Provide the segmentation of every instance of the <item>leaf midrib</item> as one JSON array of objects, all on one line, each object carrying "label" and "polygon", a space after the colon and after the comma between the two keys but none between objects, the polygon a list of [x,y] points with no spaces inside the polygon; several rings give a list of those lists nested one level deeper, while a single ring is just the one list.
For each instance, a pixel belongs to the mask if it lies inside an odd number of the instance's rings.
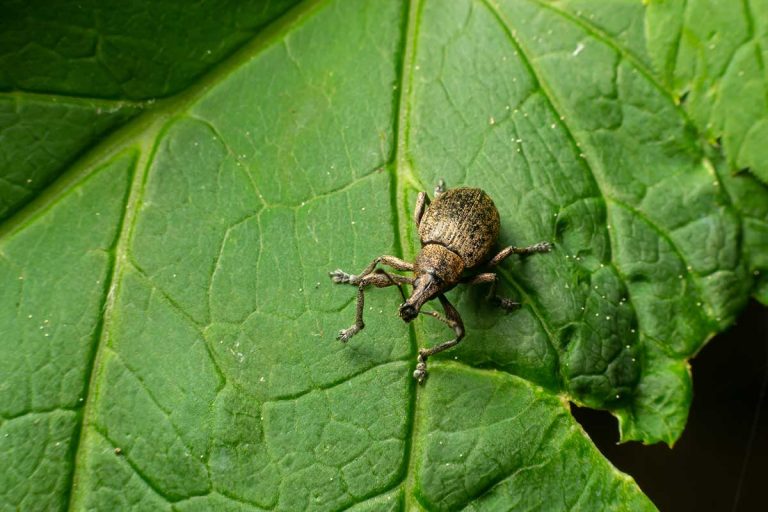
[{"label": "leaf midrib", "polygon": [[[420,16],[422,11],[423,0],[402,3],[405,9],[401,40],[401,61],[398,67],[399,79],[394,120],[394,142],[393,163],[389,166],[391,189],[390,203],[393,217],[394,245],[398,257],[402,258],[410,251],[410,247],[406,247],[401,233],[407,235],[407,229],[400,218],[408,218],[406,205],[407,199],[405,186],[398,186],[399,179],[415,182],[407,151],[409,130],[410,100]],[[420,392],[420,386],[408,375],[410,389],[406,423],[405,455],[402,464],[404,476],[392,489],[402,485],[406,510],[416,510],[421,508],[416,492],[415,467],[416,463],[415,450],[418,429],[417,402]],[[420,342],[414,323],[408,323],[410,353],[409,374],[415,369],[415,362]]]}]

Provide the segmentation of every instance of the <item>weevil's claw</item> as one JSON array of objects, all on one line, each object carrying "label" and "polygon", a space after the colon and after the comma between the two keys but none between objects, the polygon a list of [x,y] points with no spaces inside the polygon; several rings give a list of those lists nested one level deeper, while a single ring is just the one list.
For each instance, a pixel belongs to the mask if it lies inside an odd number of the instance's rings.
[{"label": "weevil's claw", "polygon": [[420,353],[417,358],[417,364],[416,369],[413,373],[413,377],[416,379],[419,384],[423,384],[423,383],[427,376],[426,357]]},{"label": "weevil's claw", "polygon": [[445,192],[446,188],[446,186],[444,181],[441,177],[438,182],[434,189],[434,196],[436,197]]},{"label": "weevil's claw", "polygon": [[352,283],[353,279],[355,276],[351,274],[345,272],[340,269],[337,269],[329,273],[329,275],[334,282],[339,284]]},{"label": "weevil's claw", "polygon": [[343,343],[345,343],[352,337],[359,332],[361,328],[358,328],[356,324],[346,329],[340,330],[337,339]]},{"label": "weevil's claw", "polygon": [[553,244],[549,242],[544,241],[534,245],[532,249],[536,252],[550,252],[553,248]]},{"label": "weevil's claw", "polygon": [[498,297],[498,296],[494,298],[494,302],[500,307],[506,311],[513,311],[521,308],[522,304],[505,297]]}]

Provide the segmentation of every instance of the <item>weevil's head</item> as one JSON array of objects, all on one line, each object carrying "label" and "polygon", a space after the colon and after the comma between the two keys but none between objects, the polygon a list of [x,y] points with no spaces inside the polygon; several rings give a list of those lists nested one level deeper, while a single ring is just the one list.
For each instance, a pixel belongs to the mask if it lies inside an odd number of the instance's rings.
[{"label": "weevil's head", "polygon": [[430,300],[452,288],[459,280],[464,269],[464,262],[457,254],[440,245],[434,244],[428,244],[423,247],[416,259],[414,272],[415,276],[412,295],[399,307],[399,315],[406,323],[415,319],[423,305]]}]

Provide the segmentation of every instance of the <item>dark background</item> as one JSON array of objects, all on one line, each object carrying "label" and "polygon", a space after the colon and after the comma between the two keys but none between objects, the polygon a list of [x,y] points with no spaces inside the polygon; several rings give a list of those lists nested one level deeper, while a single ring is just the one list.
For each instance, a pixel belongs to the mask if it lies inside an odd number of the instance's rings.
[{"label": "dark background", "polygon": [[609,413],[573,407],[573,413],[599,448],[617,468],[632,476],[661,511],[768,511],[768,340],[768,309],[752,300],[733,327],[711,340],[691,362],[694,396],[687,425],[682,436],[671,450],[665,445],[646,446],[633,442],[618,446],[618,423]]}]

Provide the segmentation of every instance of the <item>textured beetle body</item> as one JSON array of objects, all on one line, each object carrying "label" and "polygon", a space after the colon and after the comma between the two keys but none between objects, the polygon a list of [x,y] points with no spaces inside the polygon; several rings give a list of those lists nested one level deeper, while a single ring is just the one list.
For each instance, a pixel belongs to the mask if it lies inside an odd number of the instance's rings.
[{"label": "textured beetle body", "polygon": [[422,246],[429,244],[438,244],[460,256],[463,261],[465,269],[470,269],[486,261],[499,235],[500,223],[499,213],[490,197],[483,190],[476,188],[454,188],[446,191],[438,196],[428,207],[424,213],[418,228]]},{"label": "textured beetle body", "polygon": [[414,271],[415,275],[413,294],[400,306],[399,314],[404,321],[409,322],[417,316],[423,304],[454,287],[459,281],[463,272],[486,261],[498,237],[500,225],[499,214],[493,202],[485,192],[477,188],[455,188],[441,193],[426,209],[418,222],[418,227],[422,248],[416,259]]},{"label": "textured beetle body", "polygon": [[[414,320],[420,313],[434,317],[451,327],[455,333],[455,338],[432,347],[419,350],[414,376],[419,382],[423,382],[427,374],[427,358],[455,346],[463,339],[465,332],[460,314],[444,295],[459,283],[472,284],[490,283],[489,298],[506,310],[516,309],[521,304],[495,294],[497,275],[491,271],[463,277],[464,272],[483,265],[491,269],[512,254],[522,255],[549,251],[552,247],[547,241],[525,247],[508,246],[491,258],[491,251],[497,240],[500,229],[499,213],[490,197],[479,188],[458,188],[445,191],[442,181],[435,190],[435,200],[430,204],[425,192],[419,194],[414,214],[422,247],[413,264],[393,256],[382,255],[375,259],[358,276],[338,269],[329,273],[334,282],[350,284],[358,287],[355,324],[339,332],[338,339],[345,342],[363,329],[364,289],[369,286],[381,287],[409,285],[414,288],[409,298],[400,288],[404,300],[397,313],[406,323]],[[435,298],[439,300],[445,315],[432,311],[422,311],[422,305]],[[414,277],[392,274],[376,268],[379,263],[399,270],[413,272]]]}]

